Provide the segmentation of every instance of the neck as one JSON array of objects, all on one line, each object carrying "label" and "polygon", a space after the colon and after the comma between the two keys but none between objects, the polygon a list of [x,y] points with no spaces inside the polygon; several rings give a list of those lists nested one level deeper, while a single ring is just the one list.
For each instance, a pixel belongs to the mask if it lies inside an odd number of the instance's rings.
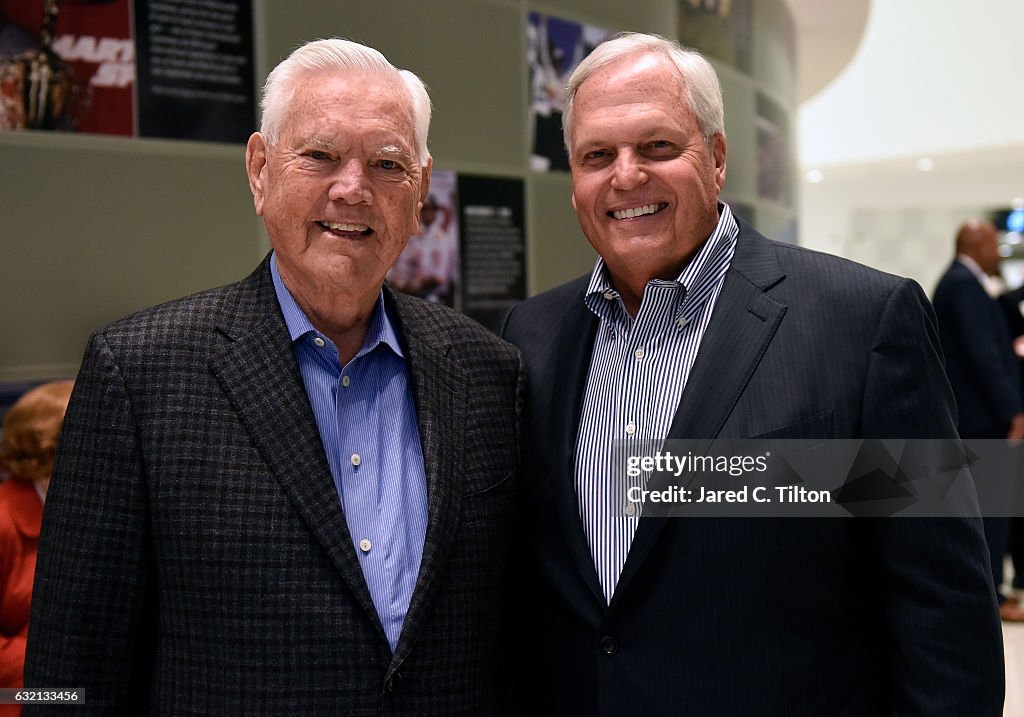
[{"label": "neck", "polygon": [[337,348],[341,365],[345,365],[357,354],[365,339],[381,291],[383,276],[378,281],[353,283],[334,281],[324,278],[312,284],[302,281],[292,280],[287,268],[278,263],[280,278],[298,306],[317,330],[333,342]]},{"label": "neck", "polygon": [[344,366],[357,354],[365,339],[379,295],[379,291],[371,296],[356,297],[349,295],[318,295],[314,301],[307,301],[305,297],[294,294],[296,302],[312,323],[314,327],[332,341],[338,349],[340,363]]},{"label": "neck", "polygon": [[692,257],[687,258],[683,266],[671,268],[659,271],[639,271],[631,274],[615,275],[608,266],[608,276],[613,286],[620,295],[624,305],[629,314],[635,319],[638,314],[647,284],[656,279],[662,279],[668,281],[676,280]]},{"label": "neck", "polygon": [[628,313],[635,319],[638,314],[642,301],[644,289],[646,285],[646,281],[638,287],[628,286],[621,288],[616,287],[622,299],[624,305]]}]

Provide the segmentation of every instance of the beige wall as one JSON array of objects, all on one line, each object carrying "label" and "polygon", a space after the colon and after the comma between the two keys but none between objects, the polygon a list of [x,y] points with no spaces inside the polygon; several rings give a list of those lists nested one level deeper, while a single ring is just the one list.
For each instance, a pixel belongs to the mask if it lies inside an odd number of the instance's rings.
[{"label": "beige wall", "polygon": [[[0,325],[0,381],[74,375],[88,334],[116,318],[149,305],[245,276],[266,252],[267,240],[253,211],[243,169],[244,146],[25,132],[0,134],[0,292],[4,318]],[[430,145],[436,168],[524,179],[526,193],[529,291],[534,294],[590,269],[594,255],[580,232],[571,204],[568,175],[538,175],[528,172],[527,91],[524,27],[529,10],[600,26],[675,35],[679,14],[676,0],[632,0],[626,4],[594,0],[555,0],[541,4],[516,0],[376,0],[372,3],[349,0],[255,0],[257,80],[298,44],[317,37],[343,36],[375,46],[397,65],[411,68],[428,83],[435,106]],[[730,151],[726,197],[750,202],[754,191],[752,110],[754,89],[765,82],[720,66],[725,89]],[[781,0],[753,0],[770,37],[755,45],[755,57],[769,68],[780,61],[773,23],[764,19],[785,11]],[[795,107],[789,86],[772,89],[776,98]]]}]

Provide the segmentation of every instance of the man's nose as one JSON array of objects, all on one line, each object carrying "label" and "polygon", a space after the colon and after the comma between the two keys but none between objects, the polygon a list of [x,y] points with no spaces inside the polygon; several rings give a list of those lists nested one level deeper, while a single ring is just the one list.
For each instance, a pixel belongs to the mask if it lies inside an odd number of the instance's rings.
[{"label": "man's nose", "polygon": [[332,178],[329,194],[330,201],[339,201],[349,204],[370,203],[372,196],[369,185],[368,168],[359,160],[354,158],[340,164]]},{"label": "man's nose", "polygon": [[647,181],[647,175],[641,158],[634,151],[623,151],[617,155],[613,166],[612,187],[621,190],[628,190],[633,189]]}]

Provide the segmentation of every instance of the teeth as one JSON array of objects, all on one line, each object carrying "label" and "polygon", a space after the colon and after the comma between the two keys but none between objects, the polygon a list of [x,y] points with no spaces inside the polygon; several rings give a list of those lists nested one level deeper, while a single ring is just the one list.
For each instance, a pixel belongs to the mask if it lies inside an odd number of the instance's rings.
[{"label": "teeth", "polygon": [[615,219],[626,219],[644,215],[653,214],[659,211],[667,205],[663,203],[659,204],[651,204],[629,209],[616,211],[612,213]]},{"label": "teeth", "polygon": [[326,222],[324,224],[334,231],[353,232],[366,232],[369,228],[367,225],[357,224],[344,224],[340,223]]}]

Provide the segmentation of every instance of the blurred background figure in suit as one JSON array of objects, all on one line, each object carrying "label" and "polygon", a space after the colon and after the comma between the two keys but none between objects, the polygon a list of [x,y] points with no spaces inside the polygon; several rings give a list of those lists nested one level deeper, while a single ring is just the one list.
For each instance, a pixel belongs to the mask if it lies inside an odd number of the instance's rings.
[{"label": "blurred background figure in suit", "polygon": [[[1006,317],[1015,356],[1018,358],[1022,389],[1022,405],[1024,405],[1024,285],[999,295],[998,301]],[[1024,591],[1024,518],[1016,514],[1011,520],[1009,550],[1013,566],[1013,575],[1011,585],[1015,597],[1019,599],[1019,593]],[[1017,505],[1020,506],[1023,496],[1018,495]]]},{"label": "blurred background figure in suit", "polygon": [[[999,285],[991,280],[998,274],[1000,260],[997,229],[989,221],[969,220],[961,225],[956,236],[956,257],[937,285],[933,299],[948,378],[956,400],[958,412],[958,432],[964,439],[1024,439],[1024,418],[1018,360],[1014,354],[1006,319],[995,299]],[[994,581],[1002,619],[1010,621],[1024,621],[1024,612],[1014,599],[999,592],[1003,579],[1003,560],[1009,545],[1011,520],[1007,516],[985,516],[984,523]],[[1014,487],[1005,476],[996,480],[1006,485],[997,486],[987,483],[985,490],[1012,491]]]}]

